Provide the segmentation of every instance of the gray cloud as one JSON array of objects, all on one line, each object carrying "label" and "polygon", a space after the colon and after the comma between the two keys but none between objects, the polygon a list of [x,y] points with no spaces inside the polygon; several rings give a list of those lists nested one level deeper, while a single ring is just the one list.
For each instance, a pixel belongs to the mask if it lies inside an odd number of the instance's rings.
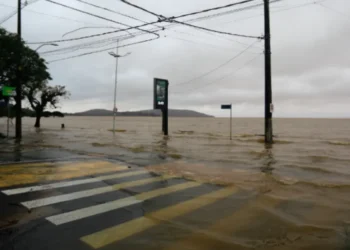
[{"label": "gray cloud", "polygon": [[[152,86],[154,77],[161,77],[170,79],[170,107],[192,109],[226,117],[227,113],[219,109],[221,103],[234,103],[234,116],[264,116],[264,61],[262,55],[240,70],[243,65],[263,51],[263,43],[259,42],[241,56],[211,74],[183,85],[178,85],[207,72],[233,57],[254,41],[240,38],[212,34],[180,26],[160,33],[161,39],[152,42],[119,49],[120,53],[133,52],[130,56],[120,59],[119,64],[117,104],[120,110],[152,109]],[[314,0],[285,0],[272,6],[272,31],[273,93],[276,117],[350,117],[348,107],[350,103],[350,70],[349,65],[350,51],[348,47],[350,22],[347,17],[350,13],[350,2],[343,0],[327,0],[322,3],[345,14],[344,16],[316,4],[283,11],[283,9],[314,2]],[[62,102],[62,111],[80,111],[92,108],[112,108],[113,98],[115,61],[107,52],[97,54],[49,64],[50,71],[54,79],[52,83],[66,85],[71,92],[71,99]],[[25,8],[23,12],[23,36],[26,41],[43,41],[61,39],[64,33],[85,26],[121,26],[116,24],[98,19],[39,0],[38,2]],[[263,35],[263,25],[262,8],[258,8],[199,22],[198,25],[231,32],[253,35]],[[229,0],[211,1],[207,0],[175,1],[147,1],[135,0],[133,2],[163,14],[171,16],[233,2]],[[72,1],[56,0],[62,3],[115,20],[133,25],[139,22]],[[154,17],[116,1],[106,0],[101,5],[147,21],[155,20]],[[48,61],[95,50],[95,47],[66,54],[52,56],[44,55]],[[82,30],[66,38],[97,33],[104,29]],[[63,43],[58,48],[99,40],[100,38]],[[15,31],[17,21],[13,18],[5,23],[5,28]],[[1,16],[5,16],[14,9],[0,6]],[[122,42],[126,43],[151,38],[150,34],[136,39]],[[0,0],[0,4],[10,5],[9,0]],[[75,20],[75,21],[46,16],[52,15]],[[41,52],[57,48],[45,47]],[[102,38],[112,38],[116,35],[109,35]],[[42,15],[30,11],[40,12],[48,15]]]}]

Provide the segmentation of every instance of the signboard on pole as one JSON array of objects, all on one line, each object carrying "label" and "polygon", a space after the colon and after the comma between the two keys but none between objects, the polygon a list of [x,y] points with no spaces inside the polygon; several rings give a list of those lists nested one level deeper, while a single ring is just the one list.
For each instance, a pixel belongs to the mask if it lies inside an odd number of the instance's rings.
[{"label": "signboard on pole", "polygon": [[228,104],[226,105],[221,105],[221,109],[232,109],[232,104]]},{"label": "signboard on pole", "polygon": [[16,89],[15,87],[3,86],[2,89],[2,95],[4,96],[11,97],[15,97],[16,95]]},{"label": "signboard on pole", "polygon": [[154,78],[154,96],[153,100],[154,104],[154,109],[160,109],[162,112],[162,129],[164,133],[164,135],[168,135],[168,88],[169,84],[168,80],[164,79]]},{"label": "signboard on pole", "polygon": [[167,96],[168,87],[169,83],[168,80],[155,78],[154,81],[154,109],[162,109],[165,107]]},{"label": "signboard on pole", "polygon": [[223,104],[222,106],[221,104],[221,109],[229,109],[230,111],[230,140],[232,140],[232,104]]}]

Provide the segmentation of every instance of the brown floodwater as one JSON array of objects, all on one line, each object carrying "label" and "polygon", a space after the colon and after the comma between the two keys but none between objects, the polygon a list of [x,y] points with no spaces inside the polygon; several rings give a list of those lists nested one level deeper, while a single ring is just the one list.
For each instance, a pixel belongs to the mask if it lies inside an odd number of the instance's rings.
[{"label": "brown floodwater", "polygon": [[[213,249],[210,244],[217,249],[225,249],[234,246],[238,249],[254,248],[263,249],[350,249],[350,119],[274,119],[274,145],[266,146],[263,142],[263,119],[253,118],[234,118],[232,126],[233,140],[229,140],[229,120],[225,118],[169,118],[169,137],[165,138],[161,133],[161,117],[117,117],[115,134],[111,131],[112,125],[112,117],[66,117],[42,119],[42,128],[38,131],[33,128],[34,119],[24,118],[24,138],[20,150],[56,148],[98,157],[107,157],[143,167],[159,173],[174,174],[198,181],[220,185],[234,185],[250,194],[241,198],[244,202],[240,209],[231,215],[235,225],[224,230],[224,226],[209,229],[211,233],[220,234],[222,246],[212,243],[205,236],[206,232],[198,236],[192,246],[201,246],[197,249]],[[65,129],[61,129],[61,123],[65,123]],[[4,132],[5,127],[1,127],[0,132]],[[5,120],[0,120],[3,125]]]}]

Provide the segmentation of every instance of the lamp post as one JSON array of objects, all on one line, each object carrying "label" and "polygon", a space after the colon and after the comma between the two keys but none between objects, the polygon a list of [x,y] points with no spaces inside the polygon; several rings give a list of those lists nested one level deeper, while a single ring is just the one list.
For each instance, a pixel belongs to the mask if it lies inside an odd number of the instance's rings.
[{"label": "lamp post", "polygon": [[35,51],[37,51],[44,46],[58,46],[60,45],[53,43],[49,43],[51,44],[42,44],[35,49]]},{"label": "lamp post", "polygon": [[118,78],[117,79],[118,69],[118,60],[119,58],[127,56],[131,54],[131,52],[129,52],[123,55],[119,55],[118,52],[118,43],[117,41],[116,53],[112,52],[107,53],[115,58],[116,58],[115,78],[114,96],[113,116],[113,133],[115,133],[115,118],[117,110],[116,105],[117,88],[117,84]]}]

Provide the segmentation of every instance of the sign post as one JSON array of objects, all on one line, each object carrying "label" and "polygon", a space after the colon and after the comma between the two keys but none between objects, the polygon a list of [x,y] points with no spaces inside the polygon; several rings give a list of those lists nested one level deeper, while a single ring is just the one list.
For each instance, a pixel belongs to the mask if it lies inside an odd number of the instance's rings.
[{"label": "sign post", "polygon": [[168,135],[168,90],[169,84],[168,80],[156,78],[154,78],[154,109],[160,109],[162,112],[162,130],[164,134],[164,135]]},{"label": "sign post", "polygon": [[232,104],[223,104],[222,106],[221,104],[221,109],[230,109],[230,140],[232,140]]},{"label": "sign post", "polygon": [[[2,95],[5,97],[15,97],[16,95],[16,89],[15,87],[3,86],[2,89]],[[7,137],[9,137],[9,133],[10,113],[10,98],[8,98],[7,105],[8,111],[7,128]]]}]

